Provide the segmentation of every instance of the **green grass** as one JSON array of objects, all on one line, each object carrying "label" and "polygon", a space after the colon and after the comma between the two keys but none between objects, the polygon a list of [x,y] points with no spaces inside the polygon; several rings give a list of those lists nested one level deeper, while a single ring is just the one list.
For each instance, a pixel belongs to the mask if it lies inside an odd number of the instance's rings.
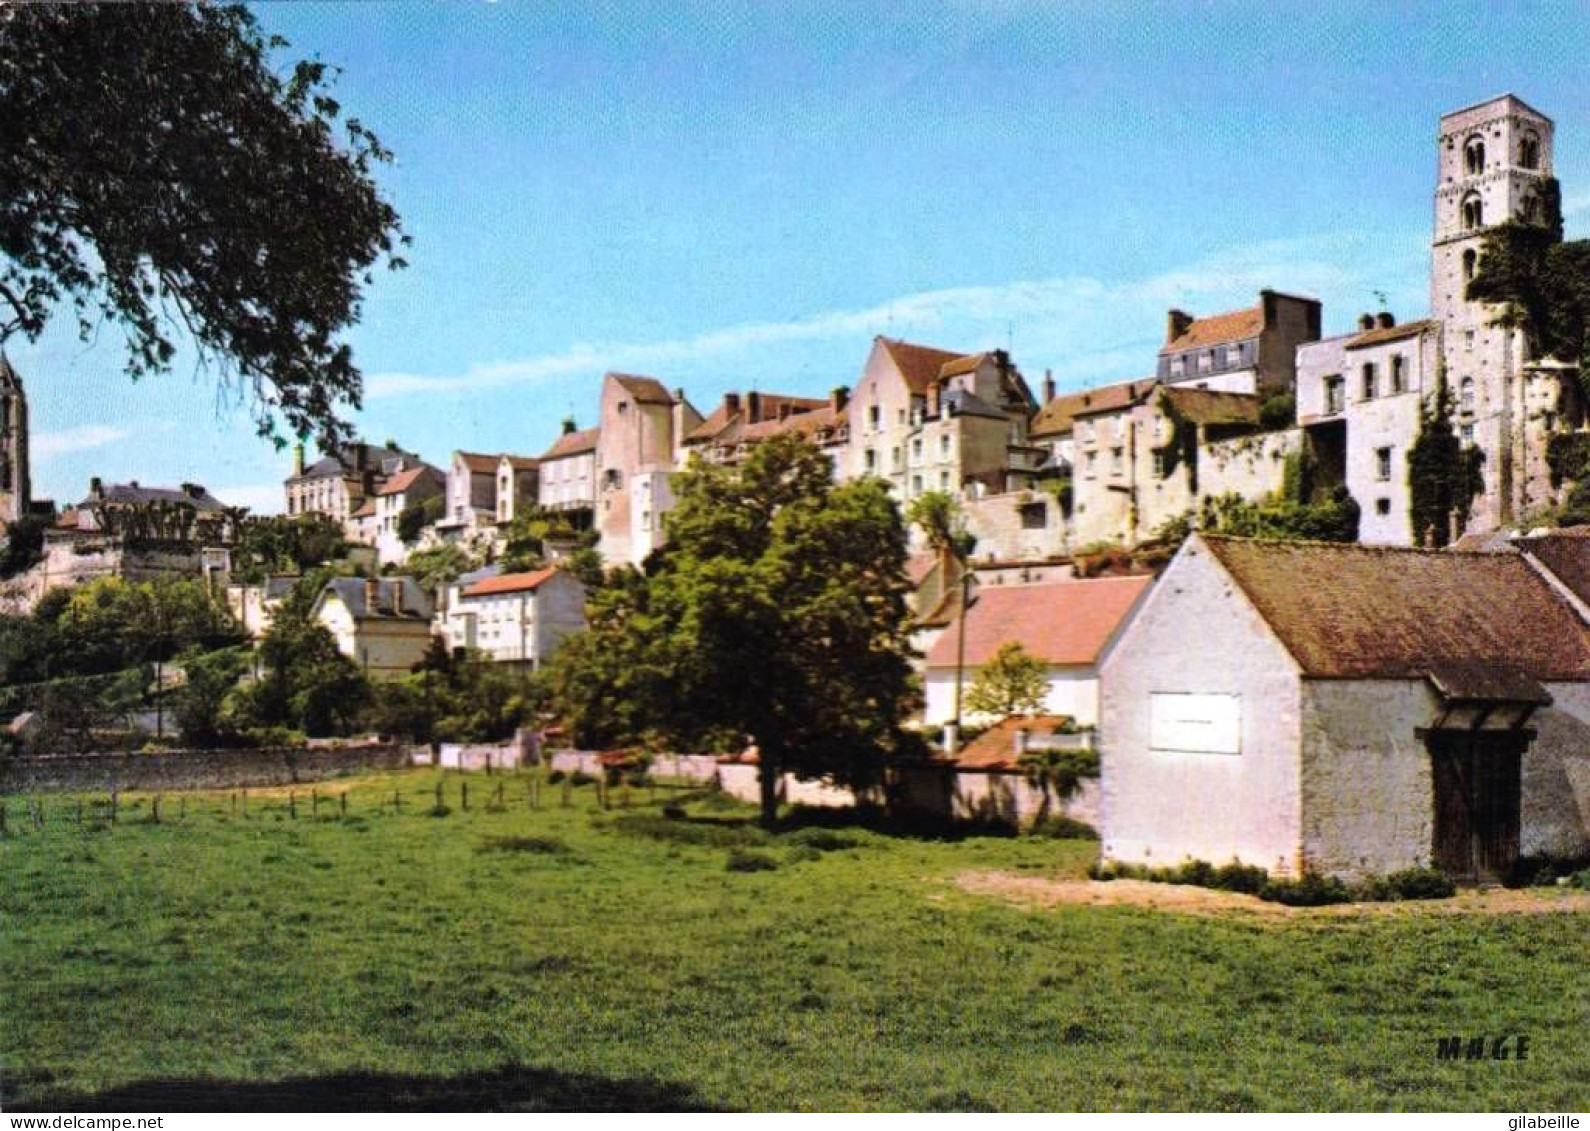
[{"label": "green grass", "polygon": [[[681,794],[633,790],[633,810],[597,811],[588,785],[563,809],[557,785],[530,811],[524,778],[471,775],[468,812],[449,776],[445,816],[432,816],[436,773],[427,771],[322,785],[318,821],[303,788],[291,821],[285,792],[250,795],[248,819],[232,815],[229,794],[188,794],[185,824],[170,794],[155,825],[147,797],[124,796],[118,825],[76,821],[71,800],[51,797],[42,832],[8,799],[9,832],[0,842],[0,1069],[4,1105],[115,1109],[374,1107],[881,1109],[1255,1108],[1573,1110],[1590,1097],[1590,970],[1585,915],[1194,918],[1119,906],[1025,910],[961,892],[951,881],[964,868],[1080,877],[1097,844],[1036,838],[907,839],[849,827],[763,835],[746,809],[694,795],[682,821],[659,812]],[[1531,1042],[1526,1062],[1436,1062],[1438,1035],[1523,1032]],[[731,871],[732,855],[753,854],[775,866]],[[506,807],[488,810],[497,782],[506,782]],[[336,793],[350,789],[348,819],[337,816]]]}]

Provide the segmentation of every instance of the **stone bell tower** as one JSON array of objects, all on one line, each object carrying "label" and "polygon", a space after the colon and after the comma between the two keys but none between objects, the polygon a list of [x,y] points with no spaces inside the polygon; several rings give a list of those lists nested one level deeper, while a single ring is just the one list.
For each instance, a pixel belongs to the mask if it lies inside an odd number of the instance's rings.
[{"label": "stone bell tower", "polygon": [[28,421],[26,400],[21,380],[4,354],[0,352],[0,522],[11,522],[27,514],[30,502],[30,487]]},{"label": "stone bell tower", "polygon": [[1464,293],[1481,257],[1487,232],[1510,219],[1549,224],[1554,123],[1516,97],[1509,94],[1446,114],[1440,120],[1431,284],[1431,313],[1442,324],[1442,356],[1458,434],[1484,451],[1483,493],[1474,500],[1470,529],[1488,529],[1510,522],[1547,499],[1537,497],[1537,462],[1544,470],[1544,435],[1554,424],[1558,376],[1533,370],[1523,332],[1494,325],[1499,310],[1488,303],[1468,301]]}]

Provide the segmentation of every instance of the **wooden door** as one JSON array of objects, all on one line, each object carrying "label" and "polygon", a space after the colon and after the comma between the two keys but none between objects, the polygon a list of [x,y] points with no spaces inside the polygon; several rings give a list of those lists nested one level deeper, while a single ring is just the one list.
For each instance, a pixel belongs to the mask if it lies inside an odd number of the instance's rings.
[{"label": "wooden door", "polygon": [[1455,878],[1471,881],[1496,881],[1505,876],[1517,859],[1520,827],[1521,760],[1529,739],[1513,731],[1437,732],[1429,736],[1434,788],[1434,833],[1433,854],[1435,865]]}]

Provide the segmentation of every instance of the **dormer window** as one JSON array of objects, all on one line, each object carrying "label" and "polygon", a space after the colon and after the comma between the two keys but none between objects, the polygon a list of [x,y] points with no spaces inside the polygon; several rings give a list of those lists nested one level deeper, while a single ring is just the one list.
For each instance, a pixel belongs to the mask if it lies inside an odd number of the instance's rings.
[{"label": "dormer window", "polygon": [[1177,355],[1170,358],[1169,369],[1171,377],[1181,377],[1185,375],[1185,355]]},{"label": "dormer window", "polygon": [[1198,364],[1198,368],[1201,373],[1209,372],[1213,366],[1213,351],[1206,350],[1199,354]]}]

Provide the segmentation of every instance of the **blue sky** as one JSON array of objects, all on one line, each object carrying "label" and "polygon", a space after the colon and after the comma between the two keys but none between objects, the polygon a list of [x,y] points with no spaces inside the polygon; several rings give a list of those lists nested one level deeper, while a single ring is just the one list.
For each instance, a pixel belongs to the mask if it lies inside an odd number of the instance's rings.
[{"label": "blue sky", "polygon": [[[359,430],[375,442],[391,438],[441,464],[454,448],[539,453],[567,414],[591,424],[601,373],[610,367],[653,374],[706,411],[731,387],[820,395],[854,381],[875,333],[968,351],[1006,345],[1035,386],[1047,368],[1066,389],[1149,373],[1170,305],[1207,313],[1249,305],[1263,285],[1323,298],[1327,333],[1345,328],[1383,292],[1400,318],[1424,313],[1437,119],[1441,113],[1509,89],[1558,121],[1556,159],[1572,236],[1590,228],[1590,24],[1576,5],[1474,4],[1045,4],[1006,0],[940,4],[402,2],[255,4],[262,26],[344,70],[337,94],[398,156],[381,177],[414,239],[408,271],[378,277],[351,341],[368,383]],[[86,346],[62,318],[38,344],[8,349],[31,394],[36,494],[80,499],[91,475],[149,483],[200,480],[231,500],[277,510],[288,457],[255,437],[246,409],[227,403],[187,358],[167,377],[130,384],[114,327]]]}]

